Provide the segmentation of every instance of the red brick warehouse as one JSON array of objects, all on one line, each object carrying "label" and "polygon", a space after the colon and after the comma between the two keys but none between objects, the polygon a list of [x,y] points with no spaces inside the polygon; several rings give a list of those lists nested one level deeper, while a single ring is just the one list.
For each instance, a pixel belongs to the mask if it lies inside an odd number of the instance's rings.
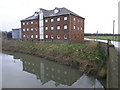
[{"label": "red brick warehouse", "polygon": [[40,12],[35,12],[34,15],[31,16],[25,19],[21,20],[22,37],[22,39],[35,39],[42,40],[40,39],[48,40],[52,40],[50,39],[57,40],[84,40],[84,22],[85,18],[82,17],[69,10],[65,8],[56,8],[52,10],[48,10],[42,9],[40,7]]}]

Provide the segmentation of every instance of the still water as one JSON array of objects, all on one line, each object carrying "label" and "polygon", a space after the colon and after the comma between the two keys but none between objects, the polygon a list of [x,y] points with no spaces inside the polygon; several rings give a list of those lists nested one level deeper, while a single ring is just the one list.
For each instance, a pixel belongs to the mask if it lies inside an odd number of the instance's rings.
[{"label": "still water", "polygon": [[96,78],[92,76],[88,76],[84,74],[80,71],[76,69],[72,68],[68,66],[63,65],[49,60],[47,60],[34,56],[23,54],[17,53],[5,52],[1,54],[0,54],[2,58],[2,88],[103,88],[103,86]]}]

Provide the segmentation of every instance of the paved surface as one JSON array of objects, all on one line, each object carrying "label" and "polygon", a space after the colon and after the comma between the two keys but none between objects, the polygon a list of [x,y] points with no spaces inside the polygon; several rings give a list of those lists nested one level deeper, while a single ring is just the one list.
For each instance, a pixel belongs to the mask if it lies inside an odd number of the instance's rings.
[{"label": "paved surface", "polygon": [[[120,42],[115,41],[111,41],[111,43],[115,46],[116,50],[118,50],[119,53],[120,51]],[[107,43],[107,40],[105,40],[93,39],[85,38],[85,40],[91,40],[103,42]]]}]

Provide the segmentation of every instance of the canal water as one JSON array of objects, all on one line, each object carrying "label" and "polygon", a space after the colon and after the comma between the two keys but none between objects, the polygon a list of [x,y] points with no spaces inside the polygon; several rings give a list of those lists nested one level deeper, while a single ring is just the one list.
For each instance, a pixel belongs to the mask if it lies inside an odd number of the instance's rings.
[{"label": "canal water", "polygon": [[76,69],[72,68],[71,67],[60,64],[59,63],[48,60],[38,57],[35,56],[18,53],[7,52],[3,52],[0,56],[2,57],[2,88],[103,88],[103,86],[99,81],[99,80],[92,76],[88,76],[80,71]]}]

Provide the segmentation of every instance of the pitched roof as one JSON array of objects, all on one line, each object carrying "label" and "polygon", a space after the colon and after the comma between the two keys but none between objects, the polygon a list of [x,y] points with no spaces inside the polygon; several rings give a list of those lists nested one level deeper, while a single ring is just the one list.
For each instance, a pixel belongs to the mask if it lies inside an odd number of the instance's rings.
[{"label": "pitched roof", "polygon": [[[40,9],[43,13],[44,17],[50,17],[57,16],[70,14],[80,17],[84,19],[84,18],[73,12],[63,7],[64,8],[58,8],[56,7],[55,9],[51,10],[47,10],[40,8]],[[20,21],[29,20],[38,19],[38,15],[36,16],[35,14],[22,20]],[[38,12],[34,12],[37,14],[38,14]],[[58,11],[55,11],[56,10]]]},{"label": "pitched roof", "polygon": [[[41,9],[39,10],[42,10],[44,15],[44,17],[49,17],[62,15],[71,14],[77,16],[78,16],[84,19],[84,18],[73,12],[63,7],[64,8],[56,8],[52,10],[47,10],[39,8]],[[56,10],[58,10],[58,13],[53,12]]]},{"label": "pitched roof", "polygon": [[28,17],[20,21],[32,20],[37,19],[38,19],[38,12],[35,12],[34,15]]}]

